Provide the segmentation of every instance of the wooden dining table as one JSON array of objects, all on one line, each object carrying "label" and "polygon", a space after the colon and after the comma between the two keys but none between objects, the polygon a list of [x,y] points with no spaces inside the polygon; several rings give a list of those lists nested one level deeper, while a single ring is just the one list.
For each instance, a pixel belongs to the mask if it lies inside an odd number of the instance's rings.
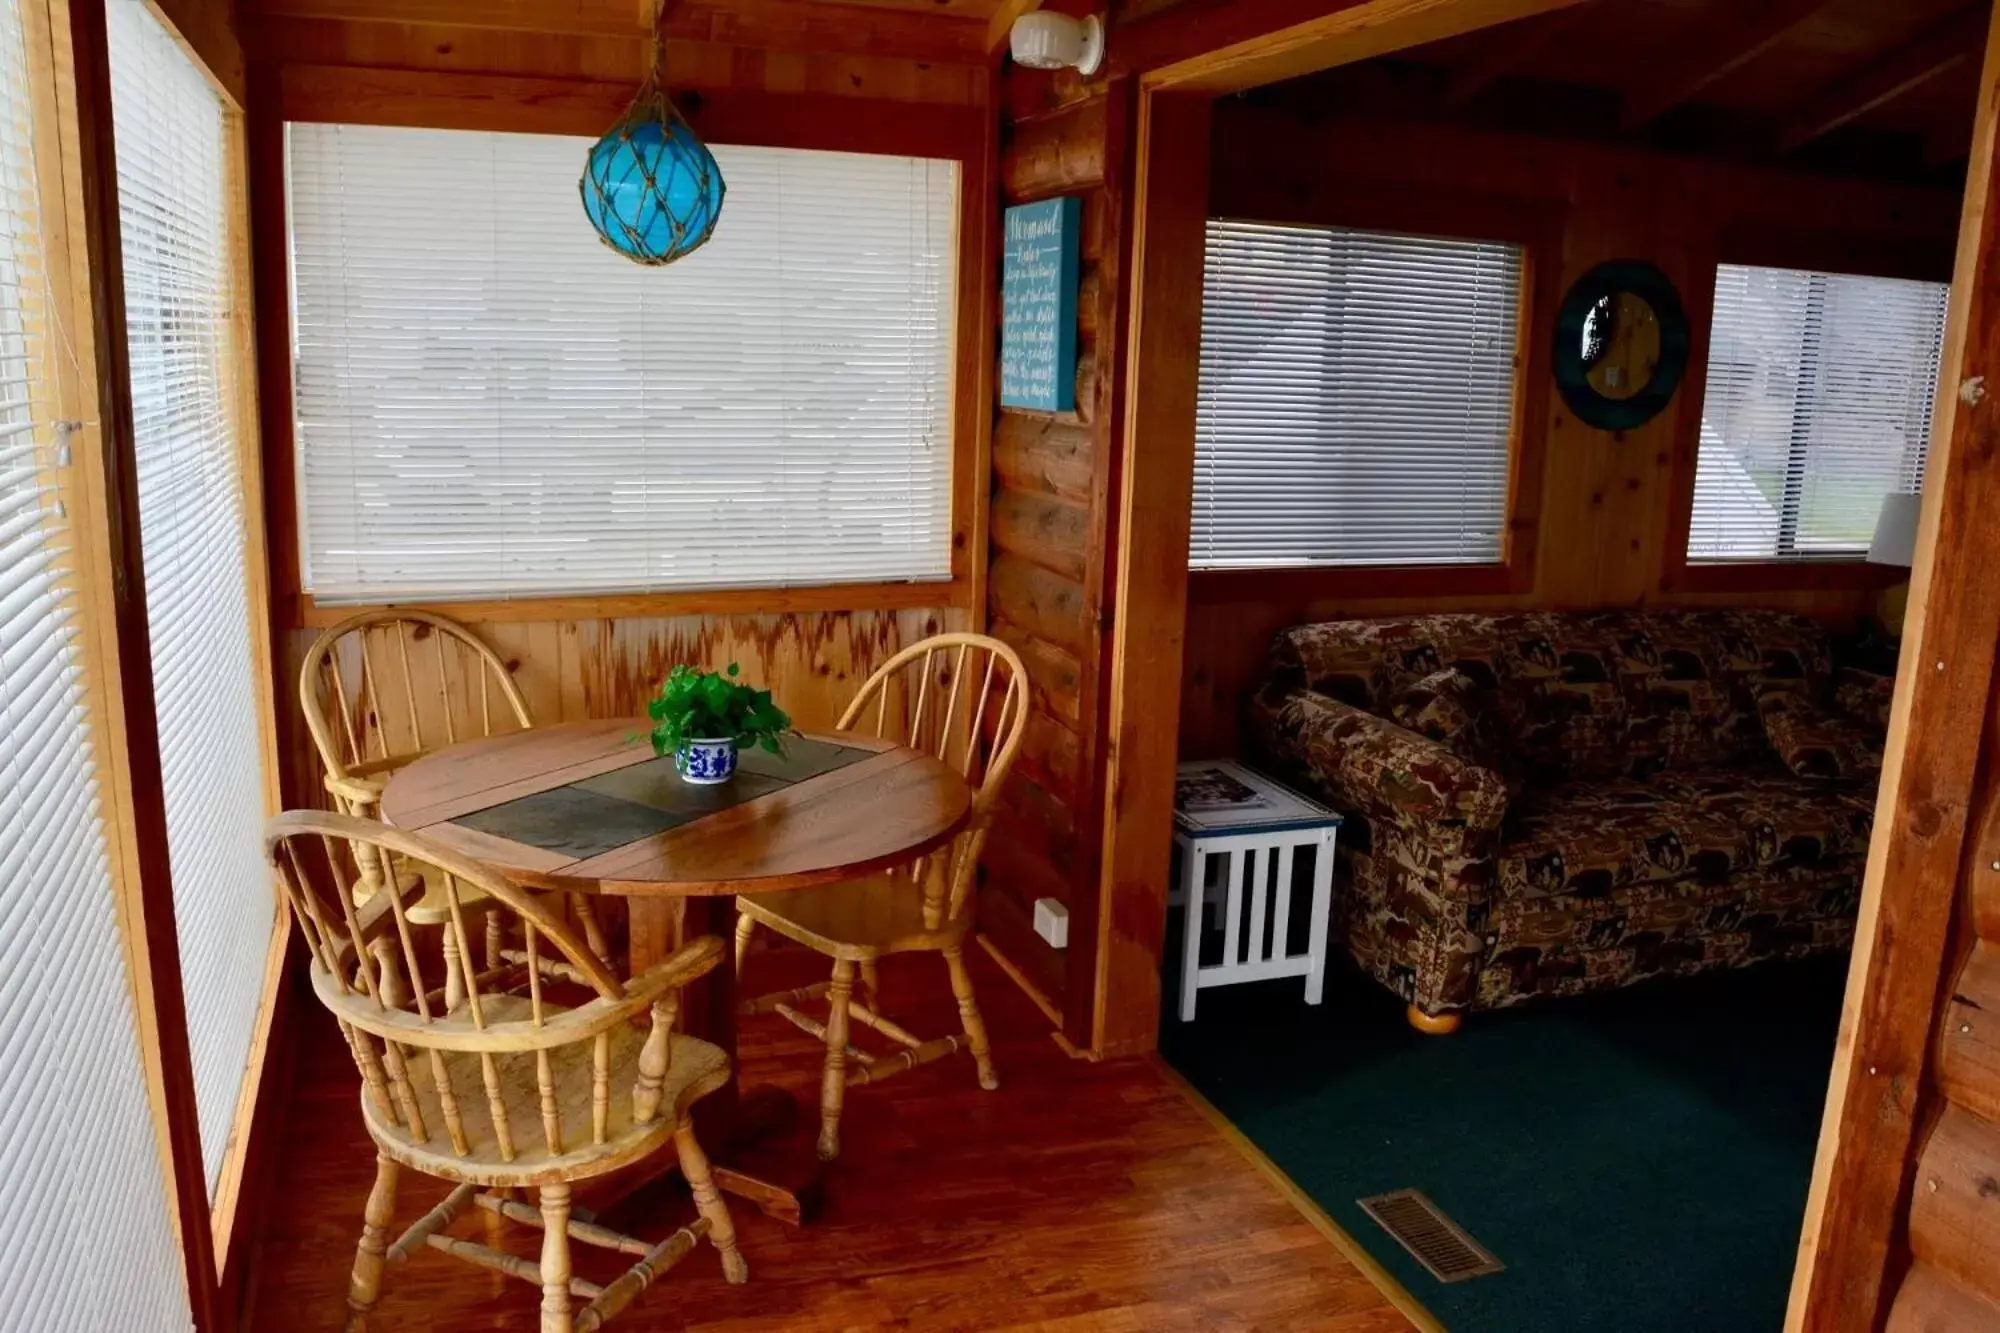
[{"label": "wooden dining table", "polygon": [[[971,791],[960,774],[934,757],[879,739],[848,733],[803,735],[789,741],[782,756],[746,750],[731,781],[711,787],[688,783],[651,750],[647,719],[617,718],[554,725],[451,745],[415,761],[390,777],[380,805],[384,821],[444,844],[533,889],[618,897],[626,903],[628,961],[634,976],[700,935],[733,938],[735,895],[830,885],[920,857],[953,839],[970,815]],[[697,1126],[716,1164],[717,1184],[793,1224],[805,1221],[818,1194],[818,1163],[807,1154],[772,1149],[802,1120],[792,1097],[772,1088],[747,1096],[736,1081],[736,974],[726,962],[688,989],[681,1012],[686,1031],[720,1046],[731,1055],[731,1083],[697,1105]],[[624,1193],[644,1181],[620,1181]]]}]

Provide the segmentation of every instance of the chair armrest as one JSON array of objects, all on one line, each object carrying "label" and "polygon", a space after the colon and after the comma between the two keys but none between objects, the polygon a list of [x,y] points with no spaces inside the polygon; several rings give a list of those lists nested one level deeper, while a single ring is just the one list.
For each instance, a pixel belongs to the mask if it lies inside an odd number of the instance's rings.
[{"label": "chair armrest", "polygon": [[651,1000],[669,991],[683,988],[713,970],[725,957],[725,946],[717,936],[700,936],[685,945],[669,957],[628,981],[625,988],[627,1000],[642,999]]},{"label": "chair armrest", "polygon": [[1468,832],[1496,832],[1506,814],[1508,794],[1499,774],[1471,763],[1442,744],[1368,712],[1305,688],[1267,691],[1251,704],[1251,721],[1268,753],[1304,773],[1340,807],[1420,836],[1435,824],[1449,824]]},{"label": "chair armrest", "polygon": [[336,776],[329,774],[324,777],[324,785],[327,791],[345,804],[350,810],[355,807],[371,812],[378,808],[386,785],[385,780],[352,776]]}]

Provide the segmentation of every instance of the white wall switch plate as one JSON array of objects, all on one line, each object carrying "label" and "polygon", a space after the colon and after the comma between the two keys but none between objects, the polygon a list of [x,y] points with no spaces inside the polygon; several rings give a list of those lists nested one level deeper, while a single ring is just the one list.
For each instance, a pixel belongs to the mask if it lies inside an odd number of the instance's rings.
[{"label": "white wall switch plate", "polygon": [[1051,898],[1040,898],[1035,903],[1034,926],[1037,933],[1054,948],[1066,948],[1069,923],[1069,915],[1065,906],[1058,900]]}]

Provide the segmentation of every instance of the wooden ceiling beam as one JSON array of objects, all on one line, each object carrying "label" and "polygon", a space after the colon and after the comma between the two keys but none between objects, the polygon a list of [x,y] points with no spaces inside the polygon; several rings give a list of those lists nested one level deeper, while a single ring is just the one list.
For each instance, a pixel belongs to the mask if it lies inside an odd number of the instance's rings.
[{"label": "wooden ceiling beam", "polygon": [[[790,0],[681,0],[669,13],[665,31],[669,40],[706,41],[762,49],[889,57],[944,64],[984,64],[988,58],[986,19],[857,3],[831,4]],[[460,0],[242,0],[245,19],[309,19],[361,23],[393,23],[571,36],[645,39],[651,31],[650,0],[491,0],[475,6]]]},{"label": "wooden ceiling beam", "polygon": [[1620,118],[1620,129],[1629,132],[1643,127],[1673,108],[1692,99],[1699,91],[1746,65],[1786,39],[1795,30],[1828,6],[1830,0],[1764,0],[1730,9],[1722,22],[1705,24],[1679,55],[1664,62],[1660,73],[1626,96]]},{"label": "wooden ceiling beam", "polygon": [[1201,92],[1217,96],[1372,58],[1570,6],[1579,0],[1191,0],[1153,16],[1113,26],[1106,45],[1109,75],[1138,75],[1147,87]]},{"label": "wooden ceiling beam", "polygon": [[1778,152],[1789,152],[1904,95],[1979,55],[1986,25],[1986,7],[1982,4],[1963,9],[1902,45],[1891,50],[1855,72],[1820,90],[1781,120],[1776,141]]},{"label": "wooden ceiling beam", "polygon": [[1486,48],[1472,59],[1452,70],[1439,99],[1444,109],[1456,109],[1466,104],[1501,78],[1514,73],[1537,57],[1557,38],[1575,26],[1582,17],[1591,12],[1592,7],[1586,0],[1569,8],[1541,15],[1512,25],[1492,35]]}]

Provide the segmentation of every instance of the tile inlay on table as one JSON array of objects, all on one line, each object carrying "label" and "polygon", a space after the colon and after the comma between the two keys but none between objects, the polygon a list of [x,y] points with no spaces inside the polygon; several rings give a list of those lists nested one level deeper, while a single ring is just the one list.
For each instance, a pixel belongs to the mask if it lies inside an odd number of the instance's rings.
[{"label": "tile inlay on table", "polygon": [[690,784],[678,777],[671,757],[642,757],[625,767],[456,817],[451,822],[486,834],[582,860],[633,843],[871,757],[871,751],[796,736],[787,742],[783,757],[753,750],[740,754],[738,772],[729,782],[713,785]]}]

